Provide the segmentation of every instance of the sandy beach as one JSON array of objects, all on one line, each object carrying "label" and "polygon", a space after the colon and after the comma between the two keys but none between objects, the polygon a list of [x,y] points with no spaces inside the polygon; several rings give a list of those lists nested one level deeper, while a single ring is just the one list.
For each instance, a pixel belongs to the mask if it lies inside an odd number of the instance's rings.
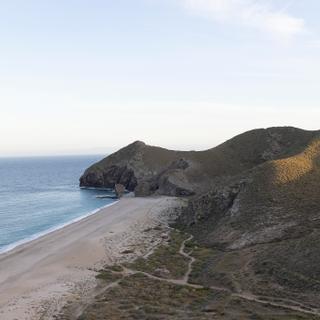
[{"label": "sandy beach", "polygon": [[161,240],[161,236],[166,230],[166,225],[172,213],[171,208],[178,204],[178,199],[165,197],[141,198],[127,197],[93,215],[33,241],[18,247],[7,253],[0,255],[0,319],[7,320],[52,319],[66,303],[88,296],[94,291],[97,283],[95,277],[96,271],[104,265],[134,258],[139,255],[148,254]]}]

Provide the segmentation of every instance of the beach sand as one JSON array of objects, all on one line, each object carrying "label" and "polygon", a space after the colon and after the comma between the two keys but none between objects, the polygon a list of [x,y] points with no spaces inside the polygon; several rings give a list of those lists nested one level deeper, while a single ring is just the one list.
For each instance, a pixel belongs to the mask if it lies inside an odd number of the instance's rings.
[{"label": "beach sand", "polygon": [[20,246],[7,253],[0,255],[0,320],[6,320],[53,319],[54,315],[58,314],[64,305],[91,295],[94,291],[97,284],[95,277],[97,271],[104,265],[132,259],[138,256],[147,254],[160,243],[168,221],[174,214],[173,208],[180,205],[180,200],[166,197],[142,198],[126,197],[110,207],[104,209],[93,215],[40,238]]}]

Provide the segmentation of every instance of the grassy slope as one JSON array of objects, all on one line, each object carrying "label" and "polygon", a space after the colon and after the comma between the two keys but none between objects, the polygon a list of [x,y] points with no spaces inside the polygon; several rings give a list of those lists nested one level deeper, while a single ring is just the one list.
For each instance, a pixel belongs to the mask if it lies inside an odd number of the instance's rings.
[{"label": "grassy slope", "polygon": [[86,170],[86,175],[90,172],[105,172],[110,166],[117,165],[124,165],[129,164],[134,167],[138,176],[143,175],[151,175],[160,173],[163,169],[168,167],[172,162],[182,158],[190,161],[191,166],[184,172],[190,182],[196,184],[200,187],[208,187],[216,179],[227,176],[233,176],[251,169],[267,160],[271,157],[280,158],[297,153],[307,145],[317,133],[313,131],[306,131],[289,127],[283,127],[281,128],[274,128],[253,130],[239,135],[212,149],[197,152],[193,151],[175,151],[153,146],[149,146],[139,141],[132,144],[124,148],[95,164]]}]

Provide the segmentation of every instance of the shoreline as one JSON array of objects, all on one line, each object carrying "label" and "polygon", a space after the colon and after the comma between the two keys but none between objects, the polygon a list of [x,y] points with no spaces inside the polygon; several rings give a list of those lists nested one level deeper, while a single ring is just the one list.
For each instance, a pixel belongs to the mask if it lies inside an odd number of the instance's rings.
[{"label": "shoreline", "polygon": [[146,254],[152,250],[162,241],[161,234],[166,230],[170,216],[171,209],[179,205],[180,201],[176,198],[162,197],[138,198],[126,197],[99,210],[95,213],[36,239],[28,242],[0,255],[0,319],[12,320],[16,319],[24,320],[53,319],[68,301],[77,300],[81,296],[86,295],[93,291],[97,284],[96,275],[98,270],[104,266],[119,261],[129,261]]},{"label": "shoreline", "polygon": [[7,254],[16,249],[19,249],[19,247],[25,245],[48,235],[54,232],[62,229],[68,226],[81,221],[91,216],[99,213],[100,211],[109,207],[116,204],[119,200],[96,209],[86,214],[73,219],[65,223],[61,224],[58,225],[45,230],[34,234],[26,238],[17,241],[5,246],[0,249],[0,260],[2,256],[3,255]]}]

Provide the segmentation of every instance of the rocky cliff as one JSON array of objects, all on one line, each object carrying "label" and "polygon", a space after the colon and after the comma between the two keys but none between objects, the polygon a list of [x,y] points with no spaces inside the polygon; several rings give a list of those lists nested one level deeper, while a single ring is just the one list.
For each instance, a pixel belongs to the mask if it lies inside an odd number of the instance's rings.
[{"label": "rocky cliff", "polygon": [[130,191],[134,191],[139,196],[146,196],[154,193],[175,196],[188,196],[202,193],[215,187],[224,181],[241,174],[246,175],[246,172],[268,161],[285,157],[295,154],[307,146],[317,133],[305,131],[294,128],[269,128],[249,131],[230,140],[217,147],[204,151],[197,152],[193,151],[187,152],[169,150],[159,147],[149,146],[139,141],[133,143],[88,168],[80,179],[80,187],[100,187],[113,188],[115,184],[122,184]]},{"label": "rocky cliff", "polygon": [[80,179],[80,187],[97,187],[114,188],[114,184],[123,184],[128,191],[135,191],[136,195],[146,196],[158,191],[161,193],[171,195],[192,195],[194,192],[185,172],[191,164],[183,158],[185,152],[179,152],[168,150],[162,148],[149,146],[142,142],[137,141],[111,155],[87,169]]}]

